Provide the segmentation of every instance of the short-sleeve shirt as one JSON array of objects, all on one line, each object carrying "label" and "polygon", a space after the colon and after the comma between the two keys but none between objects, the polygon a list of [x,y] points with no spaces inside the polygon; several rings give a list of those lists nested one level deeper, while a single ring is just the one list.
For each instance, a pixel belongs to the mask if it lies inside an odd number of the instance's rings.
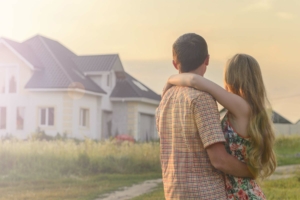
[{"label": "short-sleeve shirt", "polygon": [[165,199],[226,199],[225,185],[223,173],[214,168],[211,163],[208,155],[206,149],[210,145],[221,142],[226,142],[221,127],[220,120],[220,116],[218,111],[216,102],[210,94],[187,87],[174,86],[167,91],[162,99],[160,104],[156,111],[156,123],[160,138],[161,162]]}]

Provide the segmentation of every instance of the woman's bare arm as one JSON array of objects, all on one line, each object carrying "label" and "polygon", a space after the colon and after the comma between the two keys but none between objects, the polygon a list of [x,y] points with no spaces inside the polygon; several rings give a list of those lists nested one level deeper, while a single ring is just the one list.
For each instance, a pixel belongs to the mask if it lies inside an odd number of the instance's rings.
[{"label": "woman's bare arm", "polygon": [[173,85],[167,82],[163,89],[161,96],[162,97],[163,97],[167,90],[171,88]]},{"label": "woman's bare arm", "polygon": [[215,83],[199,75],[191,73],[181,73],[183,74],[173,75],[168,79],[168,83],[172,85],[185,86],[192,87],[199,90],[206,92],[212,95],[217,101],[234,115],[237,117],[243,117],[247,116],[247,118],[250,111],[250,107],[246,100],[245,100],[241,97],[235,94],[229,92],[224,89]]}]

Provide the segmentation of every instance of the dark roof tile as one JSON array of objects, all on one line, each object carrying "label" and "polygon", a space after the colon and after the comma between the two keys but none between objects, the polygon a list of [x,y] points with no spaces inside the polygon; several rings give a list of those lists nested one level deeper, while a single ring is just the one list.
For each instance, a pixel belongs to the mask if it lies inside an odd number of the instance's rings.
[{"label": "dark roof tile", "polygon": [[276,112],[274,110],[272,114],[272,119],[273,123],[290,124],[292,124],[291,122]]},{"label": "dark roof tile", "polygon": [[112,92],[110,97],[113,98],[145,98],[153,100],[160,101],[161,99],[160,95],[157,94],[149,88],[130,75],[125,72],[116,72],[117,80],[116,86]]},{"label": "dark roof tile", "polygon": [[44,89],[53,88],[69,88],[75,83],[81,83],[85,90],[94,92],[99,93],[105,93],[105,91],[101,88],[88,77],[84,76],[82,72],[78,69],[76,64],[71,59],[77,56],[72,52],[59,43],[57,42],[41,36],[36,36],[24,42],[24,44],[28,45],[32,48],[43,63],[44,69],[40,71],[34,73],[32,77],[27,84],[25,88],[39,89],[46,88]]},{"label": "dark roof tile", "polygon": [[85,56],[72,57],[73,60],[77,65],[79,69],[83,72],[105,71],[111,71],[113,66],[113,65],[118,57],[118,55],[116,54],[113,54],[109,55],[103,55]]}]

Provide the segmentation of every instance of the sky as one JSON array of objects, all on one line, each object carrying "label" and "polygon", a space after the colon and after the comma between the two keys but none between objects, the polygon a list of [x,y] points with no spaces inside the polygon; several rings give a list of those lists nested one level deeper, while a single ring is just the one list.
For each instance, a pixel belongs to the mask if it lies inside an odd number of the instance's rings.
[{"label": "sky", "polygon": [[207,41],[211,60],[205,77],[223,86],[223,68],[226,61],[236,53],[245,53],[253,56],[260,64],[268,94],[274,110],[293,122],[300,120],[300,62],[299,58],[300,48],[300,1],[294,0],[283,1],[278,0],[178,0],[44,0],[0,0],[0,37],[4,37],[21,42],[38,34],[51,38],[60,42],[78,55],[118,53],[126,71],[159,94],[168,77],[177,72],[172,65],[172,44],[182,34],[192,32],[203,36]]}]

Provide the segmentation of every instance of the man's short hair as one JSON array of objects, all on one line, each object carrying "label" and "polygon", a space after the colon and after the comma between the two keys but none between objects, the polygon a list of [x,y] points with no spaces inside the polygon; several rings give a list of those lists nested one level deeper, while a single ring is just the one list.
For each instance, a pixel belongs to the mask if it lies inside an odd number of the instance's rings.
[{"label": "man's short hair", "polygon": [[203,37],[194,33],[188,33],[181,36],[177,39],[173,45],[173,55],[177,57],[177,59],[180,64],[180,71],[183,72],[189,72],[194,70],[204,63],[205,60],[208,55],[208,51],[207,44]]}]

